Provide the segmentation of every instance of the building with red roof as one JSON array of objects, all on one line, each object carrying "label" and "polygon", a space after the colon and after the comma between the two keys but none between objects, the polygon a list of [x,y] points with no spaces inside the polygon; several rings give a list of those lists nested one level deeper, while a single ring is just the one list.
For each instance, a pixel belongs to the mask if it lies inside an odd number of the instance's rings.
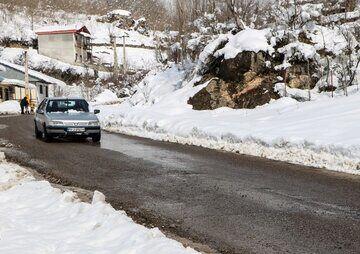
[{"label": "building with red roof", "polygon": [[58,26],[54,26],[44,27],[36,31],[36,33],[38,36],[38,50],[40,54],[69,63],[82,63],[91,62],[92,57],[91,36],[90,31],[84,26],[76,24],[77,25]]}]

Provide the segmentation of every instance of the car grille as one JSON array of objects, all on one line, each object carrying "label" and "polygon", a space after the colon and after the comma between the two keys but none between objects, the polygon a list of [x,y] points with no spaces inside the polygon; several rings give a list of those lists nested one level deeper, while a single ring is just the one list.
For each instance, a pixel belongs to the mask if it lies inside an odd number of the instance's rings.
[{"label": "car grille", "polygon": [[88,126],[89,124],[89,122],[87,121],[63,121],[66,126],[75,126],[73,127],[82,126]]}]

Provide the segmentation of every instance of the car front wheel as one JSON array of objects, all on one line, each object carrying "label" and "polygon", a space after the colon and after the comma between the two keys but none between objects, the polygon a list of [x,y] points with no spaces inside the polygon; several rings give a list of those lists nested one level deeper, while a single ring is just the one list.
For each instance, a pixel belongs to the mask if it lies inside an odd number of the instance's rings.
[{"label": "car front wheel", "polygon": [[42,137],[42,133],[38,130],[36,123],[34,124],[35,134],[36,139],[40,139]]},{"label": "car front wheel", "polygon": [[42,134],[43,140],[46,142],[51,142],[52,140],[52,136],[47,133],[46,127],[45,124],[43,130],[44,128],[44,130]]},{"label": "car front wheel", "polygon": [[95,143],[99,143],[101,140],[101,134],[99,134],[101,133],[97,134],[93,136],[92,137],[92,141]]}]

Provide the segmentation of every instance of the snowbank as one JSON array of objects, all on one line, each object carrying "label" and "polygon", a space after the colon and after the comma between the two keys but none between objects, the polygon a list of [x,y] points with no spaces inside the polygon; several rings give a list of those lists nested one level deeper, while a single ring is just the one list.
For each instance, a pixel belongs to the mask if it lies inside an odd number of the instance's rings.
[{"label": "snowbank", "polygon": [[175,67],[158,74],[151,74],[139,85],[138,92],[129,100],[120,105],[104,106],[100,107],[101,111],[100,119],[104,128],[111,131],[161,140],[202,146],[210,148],[257,156],[356,174],[360,174],[360,135],[357,128],[360,124],[359,92],[355,92],[349,97],[330,98],[326,96],[320,96],[314,101],[301,103],[291,98],[283,98],[252,110],[248,109],[235,110],[227,108],[222,108],[211,111],[194,111],[187,103],[187,99],[202,89],[205,85],[193,86],[193,82],[182,82],[185,77],[185,72],[179,71]]},{"label": "snowbank", "polygon": [[14,100],[10,100],[12,101],[7,101],[0,103],[0,115],[11,114],[20,114],[21,112],[21,110],[19,102]]},{"label": "snowbank", "polygon": [[120,101],[116,94],[111,91],[107,89],[104,90],[104,91],[95,97],[91,104],[95,106],[98,105],[105,105],[119,103]]},{"label": "snowbank", "polygon": [[59,254],[64,253],[104,253],[162,254],[188,254],[197,252],[189,248],[185,248],[179,243],[166,237],[157,228],[149,229],[135,223],[122,211],[117,211],[104,202],[105,197],[96,191],[91,204],[80,202],[74,193],[69,191],[64,192],[54,188],[47,181],[36,181],[27,170],[16,165],[4,162],[4,153],[0,153],[0,232],[1,238],[0,253],[4,254],[19,253],[46,253],[50,252]]}]

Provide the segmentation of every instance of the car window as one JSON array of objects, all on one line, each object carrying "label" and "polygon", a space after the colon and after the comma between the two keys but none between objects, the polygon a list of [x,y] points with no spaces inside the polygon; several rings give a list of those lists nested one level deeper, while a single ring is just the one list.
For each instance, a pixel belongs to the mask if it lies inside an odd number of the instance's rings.
[{"label": "car window", "polygon": [[48,100],[45,99],[39,104],[38,109],[39,110],[44,110],[45,104],[46,106],[46,101]]},{"label": "car window", "polygon": [[89,107],[88,103],[84,100],[50,100],[48,104],[47,105],[46,110],[48,113],[65,112],[89,112]]}]

